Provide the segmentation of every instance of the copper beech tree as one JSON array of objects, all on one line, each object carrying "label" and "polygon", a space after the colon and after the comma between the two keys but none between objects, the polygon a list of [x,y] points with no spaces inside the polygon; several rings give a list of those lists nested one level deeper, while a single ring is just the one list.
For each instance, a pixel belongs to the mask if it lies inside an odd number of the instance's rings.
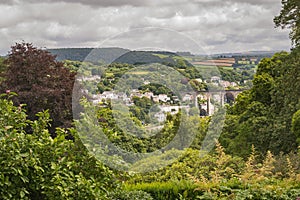
[{"label": "copper beech tree", "polygon": [[75,73],[64,67],[62,62],[56,61],[54,56],[45,50],[39,49],[33,46],[32,44],[23,42],[11,47],[11,50],[6,61],[8,67],[4,77],[5,80],[1,83],[1,92],[9,91],[16,92],[18,95],[13,100],[15,104],[26,104],[26,108],[28,111],[28,117],[31,121],[36,118],[35,114],[43,110],[49,110],[52,121],[50,130],[52,134],[55,133],[55,127],[70,127],[72,120],[72,92],[75,79]]}]

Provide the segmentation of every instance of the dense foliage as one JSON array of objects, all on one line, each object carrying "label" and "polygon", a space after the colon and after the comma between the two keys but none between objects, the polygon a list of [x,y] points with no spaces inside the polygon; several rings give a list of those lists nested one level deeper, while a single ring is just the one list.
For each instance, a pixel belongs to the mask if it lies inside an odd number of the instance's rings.
[{"label": "dense foliage", "polygon": [[287,28],[291,29],[290,36],[294,45],[299,47],[300,41],[300,2],[297,0],[282,0],[282,9],[279,15],[274,18],[274,21],[277,27]]},{"label": "dense foliage", "polygon": [[221,142],[229,153],[246,157],[250,152],[252,143],[256,148],[263,156],[269,150],[276,154],[282,152],[286,153],[297,150],[298,145],[296,141],[297,136],[292,129],[292,119],[294,114],[299,108],[299,84],[294,80],[299,80],[299,75],[298,70],[300,65],[299,60],[299,49],[296,49],[290,54],[284,52],[275,54],[273,58],[269,58],[263,59],[260,63],[256,74],[253,81],[253,88],[239,95],[234,106],[230,108],[223,134],[221,140]]},{"label": "dense foliage", "polygon": [[[299,0],[282,0],[283,7],[281,13],[274,20],[277,26],[292,28],[290,37],[295,45],[291,53],[281,52],[261,61],[255,76],[253,67],[236,69],[232,74],[230,70],[220,69],[222,78],[231,81],[241,82],[253,77],[253,87],[249,90],[241,93],[235,101],[233,96],[229,97],[228,112],[222,134],[211,152],[205,152],[200,148],[210,127],[216,132],[219,126],[214,126],[214,117],[201,117],[192,108],[188,112],[181,110],[176,114],[167,114],[165,122],[151,131],[149,135],[144,135],[145,123],[150,122],[151,111],[158,110],[151,99],[145,98],[133,97],[134,106],[131,106],[128,113],[113,108],[113,104],[110,100],[102,101],[96,108],[86,99],[82,99],[81,109],[89,109],[87,113],[82,113],[74,123],[78,129],[72,128],[71,97],[76,72],[86,76],[101,75],[101,82],[95,86],[86,82],[83,83],[93,94],[113,89],[125,73],[131,86],[133,85],[142,92],[173,95],[167,88],[159,84],[141,84],[132,74],[141,74],[143,79],[150,76],[150,81],[166,72],[162,69],[150,67],[150,71],[159,71],[159,75],[146,72],[133,70],[141,64],[157,62],[172,67],[186,77],[175,82],[175,88],[179,90],[189,82],[194,89],[199,91],[207,89],[207,85],[196,80],[201,78],[201,74],[185,60],[174,54],[166,52],[129,52],[119,48],[105,49],[112,55],[106,55],[101,48],[89,54],[92,63],[73,61],[57,62],[49,52],[35,48],[31,44],[23,43],[13,46],[8,58],[0,58],[0,74],[1,92],[5,92],[0,97],[0,199],[103,199],[107,200],[212,199],[271,199],[294,200],[300,198],[300,158],[299,154],[300,134],[300,82],[299,69],[300,65],[299,28]],[[115,169],[126,169],[128,172],[112,170],[89,153],[109,154],[108,162],[121,161]],[[135,153],[155,153],[150,156],[140,155],[139,159],[122,162]],[[113,61],[117,54],[119,62],[127,62],[132,64],[113,63],[100,67],[96,65]],[[100,124],[104,136],[96,139],[93,134]],[[130,153],[121,155],[109,148],[111,144],[117,145],[120,151]],[[79,54],[88,55],[92,49],[83,49]],[[130,132],[133,123],[137,127],[135,135]],[[164,148],[172,141],[177,148]],[[184,146],[190,138],[194,140],[188,148]],[[67,134],[72,134],[73,140],[66,140]],[[215,71],[210,71],[208,77],[217,75]],[[137,57],[141,56],[145,62],[139,63]],[[98,52],[102,52],[100,58],[92,54]],[[93,140],[89,147],[84,141]],[[104,137],[109,140],[109,144],[105,143]],[[103,143],[105,148],[99,150],[94,148],[103,147]],[[117,121],[117,116],[124,120]]]},{"label": "dense foliage", "polygon": [[51,123],[51,133],[54,134],[56,127],[70,127],[72,122],[72,93],[75,77],[75,73],[70,72],[70,70],[64,67],[62,63],[56,61],[54,56],[53,56],[47,51],[35,48],[32,44],[24,43],[13,45],[9,55],[5,62],[8,66],[6,71],[4,74],[4,80],[1,84],[1,92],[11,91],[15,92],[19,95],[13,98],[15,105],[22,104],[26,104],[27,114],[28,112],[28,118],[32,120],[36,119],[35,114],[43,110],[49,109],[50,116],[53,120]]},{"label": "dense foliage", "polygon": [[68,60],[77,61],[85,61],[90,62],[96,64],[105,64],[113,62],[116,59],[129,51],[130,50],[119,48],[65,48],[61,49],[51,49],[47,50],[52,54],[57,56],[57,60],[60,61]]},{"label": "dense foliage", "polygon": [[3,82],[4,77],[3,79],[3,73],[6,71],[7,67],[7,66],[4,61],[5,61],[5,58],[1,57],[0,58],[0,84],[2,80]]},{"label": "dense foliage", "polygon": [[[22,105],[15,107],[12,101],[2,95],[0,102],[0,195],[1,199],[107,199],[110,191],[117,187],[117,183],[112,172],[106,167],[89,154],[78,138],[75,142],[65,139],[66,133],[65,129],[57,129],[55,139],[50,137],[48,126],[50,122],[48,111],[37,113],[38,119],[33,121],[27,120],[27,116]],[[32,128],[33,134],[26,134],[25,129],[30,126]],[[73,134],[76,135],[74,129]]]},{"label": "dense foliage", "polygon": [[[182,146],[188,138],[193,136],[194,138],[192,145],[193,148],[200,149],[202,141],[206,133],[209,119],[203,118],[196,116],[188,116],[184,113],[180,112],[175,115],[168,115],[166,120],[161,128],[155,129],[148,135],[143,135],[143,137],[138,137],[127,131],[128,130],[132,130],[131,127],[125,128],[131,125],[131,123],[124,121],[118,121],[118,125],[116,122],[116,119],[113,117],[117,115],[122,116],[125,114],[112,109],[110,103],[108,103],[107,107],[100,107],[97,112],[97,119],[100,125],[103,132],[109,139],[113,143],[126,150],[127,151],[144,153],[147,152],[152,152],[160,149],[166,146],[172,141],[177,134],[182,135],[182,137],[178,137],[174,142],[176,142],[178,147]],[[145,109],[135,106],[131,107],[132,113],[135,115],[131,116],[126,116],[122,117],[133,121],[138,128],[140,128],[141,134],[146,134],[143,130],[142,123],[137,117],[143,117],[142,112],[147,111],[147,104]],[[182,133],[179,130],[179,126],[181,127]],[[184,131],[189,131],[189,134],[188,134]]]},{"label": "dense foliage", "polygon": [[[298,184],[300,180],[299,155],[293,154],[287,155],[273,156],[271,152],[267,152],[263,161],[259,161],[257,153],[253,147],[252,152],[245,161],[238,157],[227,155],[220,144],[217,144],[216,153],[200,157],[200,151],[189,149],[175,162],[167,167],[154,172],[148,172],[142,175],[138,174],[132,176],[127,182],[125,188],[128,190],[142,190],[151,194],[154,199],[296,199],[300,194],[300,188]],[[136,167],[150,169],[159,163],[163,163],[166,158],[179,152],[169,151],[164,155],[145,160],[145,161],[137,164]]]}]

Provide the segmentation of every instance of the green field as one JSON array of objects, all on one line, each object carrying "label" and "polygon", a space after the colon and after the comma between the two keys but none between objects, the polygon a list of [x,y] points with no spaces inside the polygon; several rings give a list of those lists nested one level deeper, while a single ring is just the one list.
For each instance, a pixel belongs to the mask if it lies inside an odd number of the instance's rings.
[{"label": "green field", "polygon": [[233,67],[219,67],[227,70],[233,70],[235,68]]},{"label": "green field", "polygon": [[146,75],[150,72],[146,71],[131,71],[133,72],[128,72],[128,74],[139,75]]},{"label": "green field", "polygon": [[151,55],[157,56],[162,59],[169,57],[168,55],[158,54],[153,54]]}]

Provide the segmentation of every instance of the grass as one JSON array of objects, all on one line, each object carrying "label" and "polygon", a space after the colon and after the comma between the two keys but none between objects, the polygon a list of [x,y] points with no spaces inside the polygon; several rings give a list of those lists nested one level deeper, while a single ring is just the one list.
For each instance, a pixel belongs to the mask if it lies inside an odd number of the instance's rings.
[{"label": "grass", "polygon": [[115,76],[114,75],[114,73],[106,73],[106,76],[107,78]]},{"label": "grass", "polygon": [[221,68],[228,70],[233,70],[235,68],[233,67],[222,67],[221,65]]},{"label": "grass", "polygon": [[151,55],[157,56],[162,59],[165,58],[170,57],[168,55],[158,54],[153,54]]},{"label": "grass", "polygon": [[147,71],[131,71],[133,72],[128,72],[128,74],[139,75],[146,75],[150,73]]},{"label": "grass", "polygon": [[191,57],[187,57],[186,56],[182,57],[182,58],[188,61],[193,61],[193,58]]},{"label": "grass", "polygon": [[202,65],[193,65],[197,68],[206,69],[216,68],[216,66]]}]

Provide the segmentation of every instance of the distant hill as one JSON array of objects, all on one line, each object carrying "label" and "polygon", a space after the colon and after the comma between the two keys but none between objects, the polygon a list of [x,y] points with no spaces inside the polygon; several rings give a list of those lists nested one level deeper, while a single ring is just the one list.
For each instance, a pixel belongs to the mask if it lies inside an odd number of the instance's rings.
[{"label": "distant hill", "polygon": [[50,53],[57,56],[58,61],[68,60],[77,61],[86,61],[94,63],[103,63],[108,64],[113,62],[118,63],[124,63],[136,65],[141,64],[158,63],[170,65],[175,66],[180,58],[185,62],[186,66],[191,66],[191,64],[181,57],[175,53],[170,52],[158,51],[131,51],[127,49],[119,48],[61,48],[59,49],[47,49]]},{"label": "distant hill", "polygon": [[[131,51],[127,49],[120,48],[114,47],[116,48],[70,48],[48,49],[51,54],[56,55],[58,61],[68,60],[79,61],[86,61],[91,62],[96,64],[101,63],[108,64],[113,62],[133,64],[139,64],[160,63],[170,65],[176,65],[178,59],[182,58],[187,66],[192,66],[185,58],[195,56],[188,52],[176,52],[178,53],[159,51]],[[235,59],[244,58],[251,58],[255,57],[259,60],[266,57],[271,57],[277,52],[273,51],[248,51],[250,52],[234,53],[230,53],[214,54],[210,56],[213,58],[237,58]]]},{"label": "distant hill", "polygon": [[133,51],[125,54],[116,59],[114,62],[120,63],[137,64],[158,63],[160,63],[162,59],[159,57],[152,54],[148,52],[137,51]]},{"label": "distant hill", "polygon": [[110,63],[112,62],[124,54],[125,54],[131,50],[120,48],[61,48],[59,49],[47,49],[50,53],[57,56],[56,60],[61,61],[65,60],[82,61],[86,61],[94,63]]},{"label": "distant hill", "polygon": [[176,53],[169,52],[151,51],[131,51],[125,54],[124,54],[114,61],[114,62],[119,63],[126,63],[135,65],[144,64],[156,63],[160,63],[165,65],[174,66],[178,65],[178,60],[183,60],[181,61],[185,63],[185,66],[193,66],[183,57],[178,56]]},{"label": "distant hill", "polygon": [[276,52],[280,52],[278,51],[247,51],[249,52],[233,53],[228,53],[214,54],[210,56],[213,57],[258,57],[262,58],[267,57],[272,57]]}]

